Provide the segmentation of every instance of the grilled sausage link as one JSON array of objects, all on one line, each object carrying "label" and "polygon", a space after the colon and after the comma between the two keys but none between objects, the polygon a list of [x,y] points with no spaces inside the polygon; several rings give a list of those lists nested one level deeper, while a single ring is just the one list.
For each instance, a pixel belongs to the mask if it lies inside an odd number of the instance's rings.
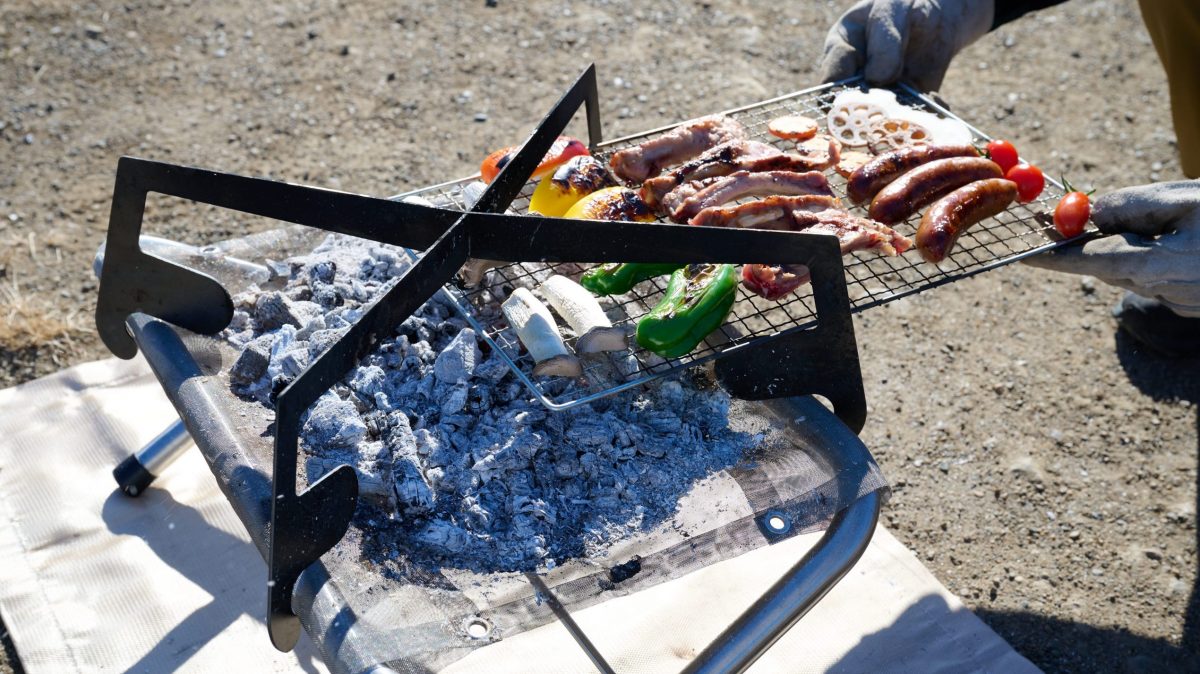
[{"label": "grilled sausage link", "polygon": [[1001,212],[1017,197],[1017,186],[1014,182],[1003,179],[987,179],[971,183],[952,192],[935,203],[924,215],[917,230],[915,238],[917,248],[924,259],[934,264],[945,260],[961,234],[978,222]]},{"label": "grilled sausage link", "polygon": [[979,180],[1004,177],[1000,167],[991,160],[980,157],[956,157],[931,161],[908,172],[882,189],[873,199],[869,208],[870,217],[889,226],[903,220],[935,200],[964,185]]},{"label": "grilled sausage link", "polygon": [[953,157],[978,157],[978,151],[972,145],[920,145],[898,149],[882,154],[868,161],[853,171],[848,178],[847,195],[855,204],[870,200],[887,185],[905,173],[929,161]]}]

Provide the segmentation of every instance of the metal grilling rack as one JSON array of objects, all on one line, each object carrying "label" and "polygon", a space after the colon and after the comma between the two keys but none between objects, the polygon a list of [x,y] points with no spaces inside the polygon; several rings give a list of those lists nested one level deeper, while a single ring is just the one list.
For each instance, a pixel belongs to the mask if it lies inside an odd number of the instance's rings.
[{"label": "metal grilling rack", "polygon": [[[301,492],[297,490],[298,435],[301,416],[319,396],[342,379],[385,336],[450,280],[470,257],[543,263],[550,259],[587,263],[624,262],[804,263],[813,273],[810,306],[820,318],[816,326],[775,339],[768,348],[731,352],[718,376],[733,395],[749,400],[818,393],[832,401],[836,415],[856,433],[864,424],[866,408],[839,246],[835,236],[638,223],[561,220],[499,214],[517,198],[542,156],[581,106],[586,108],[591,145],[600,142],[599,107],[594,68],[589,67],[546,117],[470,211],[437,208],[125,157],[118,166],[97,310],[97,328],[107,347],[119,357],[133,358],[140,341],[169,338],[151,316],[204,336],[218,333],[230,322],[233,307],[229,294],[214,277],[143,252],[139,240],[147,194],[153,192],[422,251],[419,260],[364,311],[363,317],[276,396],[267,542],[268,586],[268,629],[275,647],[289,651],[299,637],[300,623],[294,611],[293,594],[301,574],[345,535],[357,503],[358,483],[354,470],[343,464]],[[748,620],[711,655],[737,653],[747,665],[849,568],[844,564],[824,574],[791,573],[744,617]],[[863,509],[868,531],[880,504],[877,495]],[[523,234],[538,225],[545,227],[534,251]],[[202,377],[200,369],[180,373],[182,380]],[[699,658],[694,667],[714,667],[712,657]]]},{"label": "metal grilling rack", "polygon": [[[637,365],[627,369],[625,381],[608,385],[596,358],[584,361],[586,384],[555,394],[546,389],[546,379],[532,377],[533,362],[501,317],[481,312],[488,287],[534,287],[555,270],[553,264],[515,263],[492,270],[489,282],[470,290],[449,289],[474,327],[504,355],[525,385],[550,409],[565,409],[647,383],[654,379],[800,331],[813,328],[819,322],[812,287],[805,287],[780,300],[765,300],[742,288],[726,323],[713,336],[688,355],[667,361],[634,345],[621,357]],[[962,235],[950,257],[939,265],[927,263],[914,251],[892,258],[865,252],[852,253],[843,260],[852,314],[1017,261],[1066,243],[1043,214],[1051,211],[1064,192],[1060,183],[1048,179],[1046,189],[1030,204],[1015,204],[996,217],[989,218]],[[791,152],[795,146],[766,132],[770,119],[793,113],[823,120],[838,92],[864,85],[860,77],[820,86],[723,112],[744,124],[750,138]],[[632,330],[638,321],[664,294],[667,277],[647,280],[616,301],[604,299],[615,324]],[[401,194],[397,198],[416,196],[463,210],[463,187],[477,179],[473,177]],[[895,92],[900,103],[966,123],[939,103],[902,83]],[[679,126],[672,125],[598,144],[595,154],[605,157]],[[825,172],[831,187],[851,212],[866,216],[866,205],[853,206],[845,197],[846,179],[830,168]],[[526,213],[535,182],[525,185],[509,207],[515,212]],[[919,213],[894,227],[911,238],[921,217]],[[986,143],[991,137],[968,124],[977,144]]]}]

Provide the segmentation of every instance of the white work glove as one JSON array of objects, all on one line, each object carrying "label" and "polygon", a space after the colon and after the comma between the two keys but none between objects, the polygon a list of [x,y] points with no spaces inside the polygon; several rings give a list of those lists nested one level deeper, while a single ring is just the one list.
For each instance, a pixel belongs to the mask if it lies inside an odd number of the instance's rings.
[{"label": "white work glove", "polygon": [[1129,290],[1143,297],[1156,299],[1177,314],[1187,317],[1200,317],[1200,180],[1162,183],[1123,189],[1096,199],[1091,219],[1101,231],[1113,235],[1090,241],[1081,246],[1061,248],[1026,260],[1028,265],[1064,272],[1094,276],[1106,282]]},{"label": "white work glove", "polygon": [[870,83],[884,85],[904,79],[924,91],[935,91],[940,86],[952,59],[958,52],[990,31],[994,16],[994,0],[862,0],[843,15],[827,34],[820,68],[822,81],[829,82],[850,77],[861,72]]}]

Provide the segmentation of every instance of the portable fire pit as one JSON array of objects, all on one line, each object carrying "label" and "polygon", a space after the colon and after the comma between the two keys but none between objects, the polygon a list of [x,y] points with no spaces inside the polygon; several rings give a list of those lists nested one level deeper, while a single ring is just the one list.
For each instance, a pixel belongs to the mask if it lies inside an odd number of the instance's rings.
[{"label": "portable fire pit", "polygon": [[[528,177],[579,108],[585,106],[592,151],[603,155],[656,132],[602,144],[594,69],[588,68],[475,203],[466,209],[461,180],[386,200],[131,158],[119,161],[97,312],[99,333],[115,355],[128,358],[142,350],[269,566],[267,626],[276,647],[290,650],[304,625],[336,671],[431,671],[503,637],[559,619],[601,671],[613,671],[571,618],[569,612],[681,576],[689,571],[813,528],[827,527],[821,542],[694,660],[687,671],[744,670],[853,566],[870,538],[887,486],[857,437],[867,413],[850,314],[1062,245],[1036,216],[1040,203],[1014,207],[965,234],[949,262],[937,268],[914,258],[842,258],[834,236],[640,223],[554,219],[523,215],[533,186]],[[731,395],[729,426],[755,432],[760,441],[745,463],[720,474],[714,494],[732,495],[734,507],[703,512],[677,529],[657,530],[615,547],[605,560],[573,560],[544,574],[465,574],[448,570],[439,578],[390,577],[362,553],[372,529],[353,520],[360,488],[354,470],[344,464],[299,492],[297,486],[300,422],[305,411],[431,297],[444,292],[538,401],[557,414],[711,361],[714,379]],[[618,384],[587,371],[582,384],[551,394],[520,352],[510,331],[480,313],[478,291],[462,291],[450,282],[468,257],[512,261],[493,272],[492,285],[528,286],[559,262],[804,263],[813,272],[810,288],[780,303],[742,296],[721,332],[687,357],[664,362],[634,348],[626,356],[638,365]],[[232,393],[228,372],[237,352],[217,335],[234,315],[231,296],[270,272],[252,261],[303,253],[318,243],[318,230],[365,238],[411,251],[410,264],[335,342],[274,397],[274,411]],[[146,196],[151,191],[306,226],[236,240],[194,256],[156,253],[139,242]],[[767,119],[785,112],[817,114],[854,81],[815,88],[730,112],[761,138]],[[126,492],[137,495],[170,461],[180,432],[170,431],[114,471]],[[644,313],[664,288],[656,281],[624,308],[630,324]],[[902,101],[950,117],[949,111],[909,89],[900,90]],[[808,395],[828,398],[832,414]],[[436,206],[405,202],[416,194]],[[694,488],[688,503],[704,503]],[[539,227],[535,245],[526,233]]]}]

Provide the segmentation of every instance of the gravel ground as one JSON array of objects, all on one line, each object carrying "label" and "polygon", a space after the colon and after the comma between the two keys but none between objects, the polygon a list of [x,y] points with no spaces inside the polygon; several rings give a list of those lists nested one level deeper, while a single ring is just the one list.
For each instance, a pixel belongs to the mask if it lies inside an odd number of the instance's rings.
[{"label": "gravel ground", "polygon": [[[171,2],[82,3],[14,0],[0,10],[0,287],[7,321],[0,333],[0,386],[13,384],[106,354],[90,327],[96,289],[89,263],[105,229],[116,159],[128,154],[382,195],[471,173],[487,150],[519,141],[577,72],[594,60],[600,69],[606,133],[613,137],[812,85],[822,36],[845,3],[758,3],[717,0],[657,6],[632,2],[462,2],[451,18],[428,2],[321,3]],[[1200,362],[1164,362],[1119,336],[1107,311],[1119,293],[1101,285],[1017,265],[867,313],[857,323],[872,415],[863,435],[897,489],[885,515],[888,524],[954,592],[1021,652],[1048,671],[1200,671],[1200,597],[1197,593],[1196,481]],[[1051,174],[1100,191],[1179,176],[1164,79],[1133,0],[1075,1],[1010,24],[960,55],[941,92],[959,114],[1014,142]],[[268,227],[274,223],[156,198],[149,205],[148,230],[198,244]]]}]

